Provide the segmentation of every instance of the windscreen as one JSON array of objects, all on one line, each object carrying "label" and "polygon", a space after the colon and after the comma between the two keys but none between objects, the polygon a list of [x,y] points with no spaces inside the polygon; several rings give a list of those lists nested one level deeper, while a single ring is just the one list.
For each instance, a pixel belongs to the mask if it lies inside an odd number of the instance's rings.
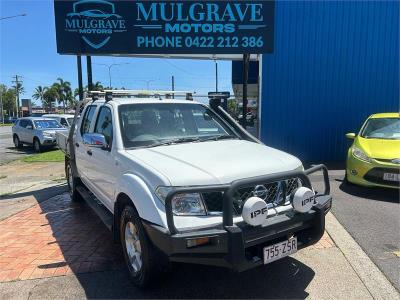
[{"label": "windscreen", "polygon": [[34,123],[36,128],[39,129],[47,129],[64,128],[57,122],[59,121],[53,120],[35,120]]},{"label": "windscreen", "polygon": [[377,118],[375,119],[370,119],[365,126],[361,135],[361,136],[365,138],[386,139],[400,139],[400,118]]},{"label": "windscreen", "polygon": [[154,146],[171,142],[176,143],[180,142],[201,141],[212,138],[236,138],[232,130],[219,119],[214,113],[204,106],[197,104],[155,104],[135,104],[121,105],[119,108],[119,116],[121,128],[122,139],[126,148]]}]

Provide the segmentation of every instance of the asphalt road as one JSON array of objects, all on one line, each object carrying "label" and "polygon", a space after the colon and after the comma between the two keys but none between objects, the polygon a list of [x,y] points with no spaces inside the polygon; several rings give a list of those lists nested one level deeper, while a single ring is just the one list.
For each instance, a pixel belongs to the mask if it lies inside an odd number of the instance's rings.
[{"label": "asphalt road", "polygon": [[21,149],[15,149],[12,138],[12,131],[11,126],[1,126],[0,129],[0,165],[7,163],[14,160],[19,159],[25,156],[33,153],[31,147],[25,146]]},{"label": "asphalt road", "polygon": [[[334,170],[330,172],[331,191],[334,201],[332,211],[335,216],[342,225],[352,236],[372,260],[398,290],[400,291],[400,259],[399,255],[400,247],[400,219],[399,190],[371,188],[361,187],[347,184],[343,182],[344,174],[344,170]],[[318,186],[322,186],[322,176],[314,177],[313,182]]]}]

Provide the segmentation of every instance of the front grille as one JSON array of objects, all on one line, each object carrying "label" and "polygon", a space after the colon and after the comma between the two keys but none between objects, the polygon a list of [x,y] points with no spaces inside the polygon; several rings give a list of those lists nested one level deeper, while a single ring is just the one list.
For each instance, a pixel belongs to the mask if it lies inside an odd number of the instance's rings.
[{"label": "front grille", "polygon": [[[273,204],[280,205],[284,204],[287,195],[289,195],[300,186],[300,181],[296,178],[283,181],[270,183],[266,184],[243,188],[238,189],[234,195],[233,200],[234,214],[239,215],[242,213],[242,209],[244,204],[247,199],[253,196],[257,196],[265,200],[266,204]],[[203,193],[202,196],[208,211],[211,212],[222,212],[223,198],[223,192],[212,192],[210,193]],[[283,195],[284,189],[287,192]]]},{"label": "front grille", "polygon": [[384,177],[384,173],[391,173],[398,174],[400,173],[400,169],[388,168],[374,168],[370,170],[364,175],[364,179],[370,182],[378,184],[382,184],[392,186],[399,186],[399,182],[393,181],[384,180],[383,177]]}]

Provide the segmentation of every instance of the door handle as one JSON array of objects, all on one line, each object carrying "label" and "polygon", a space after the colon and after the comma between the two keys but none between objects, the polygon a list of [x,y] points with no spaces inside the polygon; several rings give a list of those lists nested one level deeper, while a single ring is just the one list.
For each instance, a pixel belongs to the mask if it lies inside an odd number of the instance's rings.
[{"label": "door handle", "polygon": [[92,152],[93,151],[89,150],[87,152],[88,155],[92,156]]},{"label": "door handle", "polygon": [[78,147],[79,147],[79,143],[75,143],[75,146]]}]

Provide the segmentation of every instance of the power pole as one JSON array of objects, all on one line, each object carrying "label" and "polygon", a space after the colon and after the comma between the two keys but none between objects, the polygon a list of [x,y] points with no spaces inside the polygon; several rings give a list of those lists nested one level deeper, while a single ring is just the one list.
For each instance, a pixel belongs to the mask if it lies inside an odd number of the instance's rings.
[{"label": "power pole", "polygon": [[246,129],[247,123],[246,117],[247,113],[248,97],[248,80],[249,72],[250,54],[243,54],[243,95],[242,100],[243,98],[242,115],[242,126],[245,130]]},{"label": "power pole", "polygon": [[4,123],[4,117],[3,102],[3,89],[1,89],[0,92],[0,103],[1,117],[1,121],[3,125]]},{"label": "power pole", "polygon": [[11,82],[15,83],[16,94],[17,116],[17,117],[21,117],[20,105],[20,101],[19,92],[20,94],[19,87],[19,83],[21,83],[22,84],[23,82],[19,80],[20,79],[18,78],[23,76],[15,75],[15,80]]},{"label": "power pole", "polygon": [[[172,78],[172,91],[175,91],[175,80],[173,75]],[[173,92],[172,97],[173,100],[175,97]]]}]

